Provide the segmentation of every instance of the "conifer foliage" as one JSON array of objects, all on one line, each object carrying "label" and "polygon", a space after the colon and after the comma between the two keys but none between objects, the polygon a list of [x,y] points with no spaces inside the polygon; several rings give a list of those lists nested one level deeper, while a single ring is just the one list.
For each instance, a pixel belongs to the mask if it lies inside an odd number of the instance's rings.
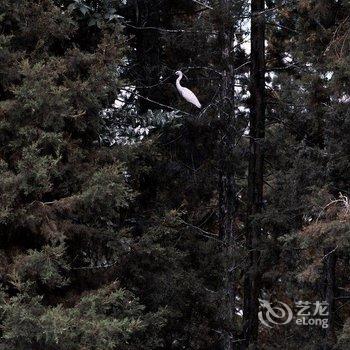
[{"label": "conifer foliage", "polygon": [[[350,347],[349,288],[350,220],[350,67],[350,7],[347,1],[223,0],[0,0],[0,350],[132,350],[185,349],[208,350],[259,349],[319,349],[346,350]],[[258,318],[259,300],[287,303],[294,312],[297,301],[328,303],[327,328],[298,325],[293,322],[265,327]],[[182,84],[194,91],[204,105],[199,111],[178,96],[174,85],[177,69],[187,74]]]},{"label": "conifer foliage", "polygon": [[164,314],[162,310],[147,311],[134,294],[120,285],[116,276],[106,276],[105,271],[112,260],[117,270],[121,258],[130,248],[123,233],[125,211],[134,199],[134,194],[128,183],[126,170],[120,159],[112,152],[98,146],[99,136],[105,132],[100,113],[110,106],[120,83],[117,70],[125,51],[124,39],[119,27],[106,21],[100,23],[100,28],[89,26],[76,9],[51,0],[36,1],[1,1],[1,132],[1,207],[0,211],[1,239],[1,349],[155,349],[159,344],[158,332],[164,324]]}]

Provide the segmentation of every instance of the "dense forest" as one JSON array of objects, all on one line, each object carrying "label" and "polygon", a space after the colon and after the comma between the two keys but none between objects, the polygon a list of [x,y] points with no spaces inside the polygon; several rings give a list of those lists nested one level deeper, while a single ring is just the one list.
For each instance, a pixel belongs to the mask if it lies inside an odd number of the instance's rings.
[{"label": "dense forest", "polygon": [[[350,2],[346,0],[8,0],[0,0],[0,350],[140,350],[181,349],[192,350],[275,349],[350,350]],[[185,73],[181,85],[192,90],[202,105],[199,109],[180,95],[176,85],[177,71]]]}]

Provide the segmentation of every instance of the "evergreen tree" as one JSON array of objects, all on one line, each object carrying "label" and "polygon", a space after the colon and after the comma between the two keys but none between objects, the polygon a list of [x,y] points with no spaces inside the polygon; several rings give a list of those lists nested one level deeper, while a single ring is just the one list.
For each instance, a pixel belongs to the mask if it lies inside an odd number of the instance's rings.
[{"label": "evergreen tree", "polygon": [[126,169],[117,153],[99,142],[106,129],[101,113],[111,105],[116,92],[121,86],[118,76],[118,68],[126,49],[120,26],[103,20],[96,27],[86,15],[90,7],[63,6],[60,2],[44,1],[2,1],[1,6],[1,152],[1,276],[2,282],[1,305],[1,347],[5,349],[142,349],[154,349],[160,345],[159,329],[165,324],[165,313],[160,310],[146,310],[133,293],[125,289],[117,280],[122,274],[118,271],[123,259],[130,251],[126,219],[126,211],[136,196],[130,187]]},{"label": "evergreen tree", "polygon": [[[75,0],[1,0],[0,5],[0,316],[0,349],[251,349],[348,349],[350,342],[348,273],[349,261],[349,20],[350,7],[346,1],[265,1]],[[269,329],[258,322],[258,298],[295,305],[298,300],[329,302],[328,328],[297,326],[294,322]],[[190,78],[182,83],[194,91],[204,107],[199,111],[177,95],[174,72],[180,69]],[[250,41],[252,53],[247,53],[246,42]]]}]

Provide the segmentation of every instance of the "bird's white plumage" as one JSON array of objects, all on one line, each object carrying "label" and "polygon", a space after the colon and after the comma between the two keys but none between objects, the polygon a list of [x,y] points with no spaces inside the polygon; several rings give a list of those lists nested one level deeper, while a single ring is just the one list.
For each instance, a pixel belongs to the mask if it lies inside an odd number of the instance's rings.
[{"label": "bird's white plumage", "polygon": [[183,76],[183,73],[180,71],[178,71],[174,74],[178,75],[178,77],[176,81],[176,86],[180,94],[185,100],[199,108],[201,108],[201,105],[198,99],[194,93],[192,91],[185,87],[181,86],[180,82]]}]

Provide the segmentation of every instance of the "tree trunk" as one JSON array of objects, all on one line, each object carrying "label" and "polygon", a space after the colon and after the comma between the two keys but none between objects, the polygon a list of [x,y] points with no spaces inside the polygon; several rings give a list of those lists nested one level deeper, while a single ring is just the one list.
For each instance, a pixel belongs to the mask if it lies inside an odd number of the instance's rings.
[{"label": "tree trunk", "polygon": [[[160,60],[161,50],[160,35],[158,31],[154,31],[137,29],[132,31],[135,35],[136,43],[136,57],[137,67],[135,71],[136,75],[136,80],[139,84],[139,90],[142,96],[158,101],[161,94],[157,85],[159,83],[160,71]],[[161,27],[160,20],[160,9],[158,8],[159,4],[154,1],[149,2],[142,0],[135,0],[135,26],[142,28],[143,26],[150,27]],[[148,109],[159,109],[159,105],[142,98],[139,98],[139,113],[146,113]]]},{"label": "tree trunk", "polygon": [[334,325],[335,300],[336,278],[335,272],[336,268],[337,254],[334,247],[325,249],[325,255],[327,256],[325,264],[325,301],[329,304],[328,311],[328,327],[325,332],[325,337],[324,350],[332,349],[336,341],[336,337]]},{"label": "tree trunk", "polygon": [[223,290],[222,301],[220,312],[220,317],[222,325],[222,340],[220,346],[221,350],[232,350],[234,345],[235,289],[234,291],[235,261],[234,257],[235,231],[235,216],[237,212],[238,201],[237,200],[237,189],[235,179],[235,172],[232,157],[234,150],[235,131],[233,126],[234,122],[234,68],[233,64],[234,30],[233,16],[231,14],[231,1],[225,0],[220,0],[220,7],[222,12],[227,18],[227,22],[223,19],[219,34],[219,38],[221,50],[221,56],[223,69],[222,74],[221,100],[219,138],[219,223],[220,237],[224,244],[224,262],[225,270],[223,278]]},{"label": "tree trunk", "polygon": [[258,13],[264,10],[264,0],[252,0],[251,9],[251,84],[250,92],[251,94],[250,115],[250,151],[248,177],[247,210],[246,237],[246,244],[249,256],[249,263],[248,270],[245,276],[244,289],[244,309],[243,328],[246,345],[252,348],[257,348],[258,331],[258,316],[259,304],[260,282],[259,262],[260,256],[259,244],[262,230],[261,225],[255,221],[254,216],[262,211],[263,191],[263,177],[264,167],[263,142],[265,135],[265,108],[266,104],[265,97],[265,22],[264,15]]}]

